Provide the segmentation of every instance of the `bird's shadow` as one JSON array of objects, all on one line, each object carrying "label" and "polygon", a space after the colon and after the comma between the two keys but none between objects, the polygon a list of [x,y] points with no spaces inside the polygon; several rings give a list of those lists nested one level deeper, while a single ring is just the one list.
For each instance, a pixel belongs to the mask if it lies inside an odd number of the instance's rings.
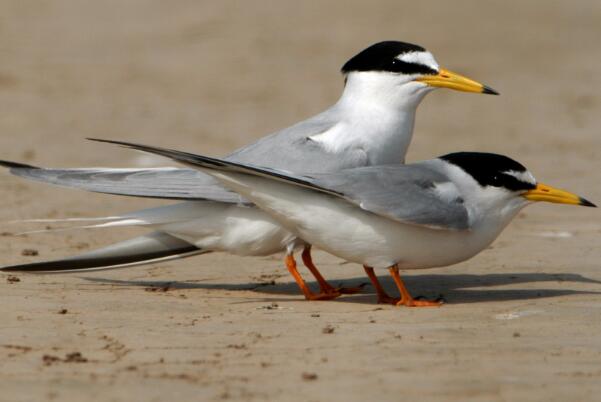
[{"label": "bird's shadow", "polygon": [[[508,273],[504,274],[485,274],[481,275],[465,274],[427,274],[403,275],[404,282],[413,295],[422,295],[429,298],[443,297],[447,303],[455,304],[534,299],[580,294],[601,294],[601,292],[564,289],[536,288],[516,289],[515,285],[529,283],[551,282],[601,284],[598,280],[588,278],[578,274],[568,273]],[[178,281],[124,280],[90,277],[83,277],[89,281],[111,285],[144,287],[152,291],[165,291],[191,289],[214,289],[232,291],[252,291],[289,297],[279,299],[294,300],[302,297],[295,282],[281,283],[248,283],[238,284],[216,283],[203,283],[199,281]],[[373,302],[374,290],[370,283],[361,277],[332,282],[333,286],[355,287],[365,285],[360,293],[339,298],[338,301],[365,303]],[[391,277],[381,276],[380,281],[390,295],[394,295],[398,293]],[[481,289],[506,285],[514,285],[509,289]],[[307,283],[312,288],[317,290],[317,283]],[[273,301],[273,297],[267,300]]]}]

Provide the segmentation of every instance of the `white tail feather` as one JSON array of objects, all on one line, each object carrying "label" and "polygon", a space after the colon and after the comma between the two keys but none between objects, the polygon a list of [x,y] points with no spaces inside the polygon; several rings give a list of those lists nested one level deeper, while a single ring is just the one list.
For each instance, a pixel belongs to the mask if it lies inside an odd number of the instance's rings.
[{"label": "white tail feather", "polygon": [[47,219],[33,219],[13,221],[10,223],[59,224],[63,223],[90,222],[99,222],[94,224],[80,225],[45,229],[21,232],[15,235],[23,235],[63,231],[81,229],[91,229],[130,226],[154,226],[194,220],[206,216],[210,216],[221,212],[225,208],[229,208],[229,204],[225,204],[210,202],[184,202],[182,203],[169,205],[141,210],[119,216],[83,218]]},{"label": "white tail feather", "polygon": [[142,226],[147,225],[151,223],[138,219],[115,217],[119,219],[111,222],[102,223],[91,225],[75,226],[55,228],[50,228],[28,231],[17,233],[16,232],[15,236],[20,236],[32,234],[37,234],[55,232],[74,230],[88,229],[105,228],[127,226]]},{"label": "white tail feather", "polygon": [[4,224],[34,223],[53,223],[74,222],[99,221],[116,220],[124,218],[120,216],[110,216],[108,217],[98,217],[76,218],[67,218],[45,219],[29,219],[15,220],[4,222]]}]

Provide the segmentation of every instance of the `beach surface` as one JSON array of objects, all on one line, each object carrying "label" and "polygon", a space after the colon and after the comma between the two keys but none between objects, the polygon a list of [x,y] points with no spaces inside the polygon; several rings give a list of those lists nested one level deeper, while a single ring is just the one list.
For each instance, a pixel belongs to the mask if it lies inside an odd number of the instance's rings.
[{"label": "beach surface", "polygon": [[[0,401],[221,401],[232,400],[255,401],[593,401],[601,392],[601,217],[599,209],[543,204],[526,208],[491,247],[471,260],[451,267],[402,273],[413,294],[447,299],[444,307],[416,309],[377,305],[373,287],[367,284],[362,293],[324,302],[306,302],[283,265],[283,256],[244,258],[218,253],[130,269],[66,275],[0,275]],[[601,3],[597,1],[414,2],[372,1],[275,2],[117,1],[92,2],[0,0],[0,158],[48,167],[141,167],[174,165],[162,159],[84,140],[91,137],[131,141],[219,156],[319,112],[336,101],[344,84],[338,69],[350,56],[376,41],[394,39],[417,43],[432,51],[440,65],[490,85],[502,94],[498,97],[439,90],[429,95],[420,107],[409,162],[460,150],[480,150],[506,154],[524,163],[541,181],[601,203],[601,76],[598,72]],[[14,236],[41,225],[7,222],[19,219],[106,216],[171,202],[95,194],[31,183],[0,171],[0,265],[52,259],[80,253],[145,232],[141,229],[106,229]],[[369,283],[361,268],[316,250],[315,261],[331,283],[353,286]],[[393,281],[382,271],[382,281],[390,293],[396,292]]]}]

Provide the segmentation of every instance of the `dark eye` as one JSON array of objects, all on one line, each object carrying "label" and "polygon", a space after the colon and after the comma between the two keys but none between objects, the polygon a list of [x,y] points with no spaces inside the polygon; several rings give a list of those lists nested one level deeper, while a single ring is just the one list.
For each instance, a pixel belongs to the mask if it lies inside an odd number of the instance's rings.
[{"label": "dark eye", "polygon": [[497,187],[501,185],[501,180],[499,175],[493,175],[491,179],[491,185],[492,185]]}]

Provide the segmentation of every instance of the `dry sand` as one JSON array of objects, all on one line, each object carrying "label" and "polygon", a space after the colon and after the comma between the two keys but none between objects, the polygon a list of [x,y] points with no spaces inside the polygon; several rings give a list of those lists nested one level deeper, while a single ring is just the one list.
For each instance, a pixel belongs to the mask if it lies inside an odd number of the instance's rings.
[{"label": "dry sand", "polygon": [[[448,268],[406,273],[407,284],[415,294],[444,295],[449,304],[437,309],[410,309],[376,305],[373,290],[329,302],[304,302],[278,257],[244,258],[215,254],[148,267],[81,275],[0,277],[0,401],[264,400],[295,401],[547,400],[558,401],[597,400],[601,391],[601,285],[599,237],[601,229],[599,210],[539,204],[526,210],[490,249],[470,261]],[[159,165],[165,162],[82,140],[89,136],[135,141],[220,155],[317,112],[336,100],[343,83],[337,71],[347,58],[370,43],[388,38],[420,43],[433,51],[442,65],[485,82],[502,92],[501,98],[438,90],[420,108],[410,161],[454,150],[488,150],[509,154],[525,163],[542,181],[578,192],[594,201],[601,201],[600,73],[601,2],[597,1],[484,2],[328,1],[314,2],[238,1],[13,1],[1,1],[0,30],[0,157],[49,166],[103,166]],[[161,202],[62,190],[1,175],[0,221],[33,217],[99,216],[155,205]],[[79,232],[13,237],[24,225],[1,225],[2,265],[65,256],[129,237],[138,230]],[[315,259],[332,282],[353,285],[367,281],[360,267],[318,252]],[[23,249],[37,249],[38,256],[21,256]]]}]

